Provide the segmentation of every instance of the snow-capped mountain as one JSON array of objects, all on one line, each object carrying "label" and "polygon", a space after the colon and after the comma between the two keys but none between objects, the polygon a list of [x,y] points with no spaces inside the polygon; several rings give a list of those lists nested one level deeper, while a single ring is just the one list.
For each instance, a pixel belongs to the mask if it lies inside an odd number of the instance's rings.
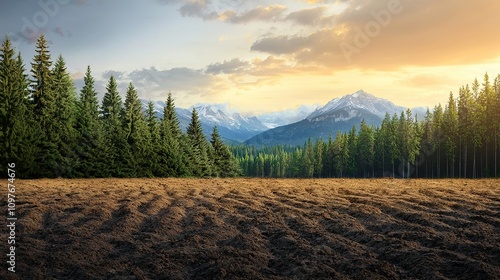
[{"label": "snow-capped mountain", "polygon": [[[335,136],[338,131],[347,132],[354,126],[358,127],[363,119],[370,125],[380,125],[386,113],[393,114],[399,114],[407,109],[391,102],[385,99],[379,98],[361,90],[354,93],[333,99],[324,106],[319,107],[304,119],[295,123],[274,128],[253,137],[245,142],[245,144],[256,145],[266,145],[287,144],[294,145],[303,144],[309,138],[315,139],[320,138],[327,139],[330,135]],[[422,108],[417,108],[419,117],[423,117]]]},{"label": "snow-capped mountain", "polygon": [[356,115],[353,110],[365,110],[381,118],[383,118],[387,112],[392,116],[395,113],[399,114],[402,111],[406,110],[406,108],[396,105],[388,100],[376,97],[361,90],[355,92],[355,93],[336,98],[330,101],[324,106],[318,108],[307,117],[308,121],[321,120],[320,116],[330,115],[340,109],[349,111],[348,118],[343,120],[348,120],[350,115],[352,118]]},{"label": "snow-capped mountain", "polygon": [[[297,116],[294,112],[279,112],[274,114],[267,114],[268,119],[265,124],[258,116],[245,116],[236,111],[231,109],[228,104],[198,104],[187,109],[181,108],[176,108],[176,112],[180,123],[181,129],[185,131],[190,121],[193,107],[197,110],[205,134],[208,138],[216,125],[220,134],[227,142],[231,143],[242,142],[260,133],[276,126],[288,124],[296,120]],[[162,101],[153,102],[156,114],[160,120],[163,116],[163,109],[166,103]],[[144,109],[147,109],[149,101],[145,100],[141,100]]]},{"label": "snow-capped mountain", "polygon": [[198,114],[203,121],[210,125],[237,129],[243,131],[248,131],[250,132],[255,131],[260,132],[269,129],[269,127],[263,124],[257,117],[253,116],[247,117],[248,116],[243,116],[239,113],[231,110],[228,104],[203,104],[194,106],[198,113]]},{"label": "snow-capped mountain", "polygon": [[[242,142],[260,133],[273,128],[289,124],[304,119],[317,107],[304,105],[294,109],[257,116],[246,116],[241,114],[237,111],[230,108],[228,104],[198,104],[187,109],[183,108],[176,108],[176,112],[180,123],[181,129],[185,131],[190,121],[193,107],[197,110],[205,135],[209,137],[214,126],[217,126],[220,134],[228,143]],[[156,114],[160,120],[163,116],[163,109],[166,104],[162,101],[153,101]],[[149,101],[141,99],[142,104],[145,111],[148,107]]]},{"label": "snow-capped mountain", "polygon": [[[271,145],[278,144],[303,144],[309,137],[316,138],[326,138],[331,134],[335,135],[337,131],[347,132],[354,125],[358,126],[363,118],[369,125],[379,125],[386,113],[393,114],[399,114],[407,109],[391,102],[360,90],[354,93],[333,99],[323,106],[303,105],[297,108],[258,116],[248,116],[240,114],[237,110],[230,108],[228,104],[198,104],[187,109],[181,108],[175,108],[180,123],[181,129],[185,131],[190,122],[193,107],[197,110],[205,135],[209,138],[213,128],[217,126],[220,134],[228,143],[235,144],[239,142],[258,145],[267,144]],[[155,101],[154,106],[158,118],[163,118],[164,101]],[[418,107],[412,110],[414,116],[418,115],[421,120],[424,116],[427,108]],[[149,101],[141,100],[145,110]]]}]

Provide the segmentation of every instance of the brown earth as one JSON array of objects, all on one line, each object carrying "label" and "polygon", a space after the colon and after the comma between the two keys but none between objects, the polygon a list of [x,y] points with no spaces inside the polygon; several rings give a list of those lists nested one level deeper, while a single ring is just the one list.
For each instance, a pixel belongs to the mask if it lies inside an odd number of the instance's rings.
[{"label": "brown earth", "polygon": [[[349,279],[500,279],[500,180],[337,180],[321,179],[307,180],[241,179],[111,179],[51,180],[17,180],[16,275],[6,270],[7,230],[1,230],[2,266],[0,278],[7,279]],[[6,200],[3,194],[0,209],[7,209]]]}]

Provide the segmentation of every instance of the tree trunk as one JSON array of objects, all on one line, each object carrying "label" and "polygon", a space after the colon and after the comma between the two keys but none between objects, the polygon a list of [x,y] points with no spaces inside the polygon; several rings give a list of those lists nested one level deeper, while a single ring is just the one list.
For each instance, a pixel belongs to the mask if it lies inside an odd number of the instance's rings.
[{"label": "tree trunk", "polygon": [[476,147],[474,144],[473,149],[473,178],[476,178]]},{"label": "tree trunk", "polygon": [[459,142],[458,152],[459,156],[459,161],[458,174],[459,178],[463,177],[461,176],[462,168],[461,170],[462,162],[462,155],[461,150],[462,146],[461,143],[461,139]]},{"label": "tree trunk", "polygon": [[466,143],[465,147],[464,162],[464,178],[467,178],[467,156],[468,150],[468,146]]},{"label": "tree trunk", "polygon": [[450,178],[450,166],[449,168],[450,157],[446,157],[446,177],[449,178]]},{"label": "tree trunk", "polygon": [[426,155],[425,173],[427,173],[425,175],[427,179],[429,178],[428,175],[428,164],[429,160],[428,159],[428,155]]},{"label": "tree trunk", "polygon": [[497,130],[495,126],[495,158],[494,156],[495,164],[494,177],[497,177],[497,145],[498,147],[497,140]]},{"label": "tree trunk", "polygon": [[489,160],[488,153],[488,142],[486,139],[485,148],[485,161],[486,159],[485,166],[485,170],[481,173],[483,173],[483,176],[488,176],[489,171],[488,168],[488,158]]}]

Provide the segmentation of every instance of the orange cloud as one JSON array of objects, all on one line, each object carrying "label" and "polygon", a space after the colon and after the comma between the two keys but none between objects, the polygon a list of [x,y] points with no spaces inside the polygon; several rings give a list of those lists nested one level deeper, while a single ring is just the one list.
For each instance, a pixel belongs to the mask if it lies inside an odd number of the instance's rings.
[{"label": "orange cloud", "polygon": [[401,0],[356,0],[349,2],[349,7],[336,18],[335,25],[313,32],[308,35],[285,35],[261,38],[252,45],[251,50],[278,55],[285,55],[296,60],[300,64],[318,64],[334,70],[350,68],[385,70],[396,69],[409,66],[420,66],[474,64],[490,61],[500,57],[500,36],[495,36],[500,22],[498,15],[500,8],[500,1],[481,0],[473,1],[462,1],[444,0],[440,1],[424,0],[417,1]]}]

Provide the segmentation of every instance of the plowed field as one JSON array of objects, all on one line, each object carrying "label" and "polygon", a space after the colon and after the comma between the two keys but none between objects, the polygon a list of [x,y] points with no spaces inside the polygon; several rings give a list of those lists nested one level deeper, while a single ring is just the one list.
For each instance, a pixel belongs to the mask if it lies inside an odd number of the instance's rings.
[{"label": "plowed field", "polygon": [[[500,180],[344,180],[312,179],[308,180],[238,179],[110,179],[52,180],[16,180],[17,217],[16,232],[16,274],[8,272],[6,262],[8,231],[1,229],[2,267],[0,279],[351,279],[500,279]],[[0,209],[8,211],[3,190]]]}]

